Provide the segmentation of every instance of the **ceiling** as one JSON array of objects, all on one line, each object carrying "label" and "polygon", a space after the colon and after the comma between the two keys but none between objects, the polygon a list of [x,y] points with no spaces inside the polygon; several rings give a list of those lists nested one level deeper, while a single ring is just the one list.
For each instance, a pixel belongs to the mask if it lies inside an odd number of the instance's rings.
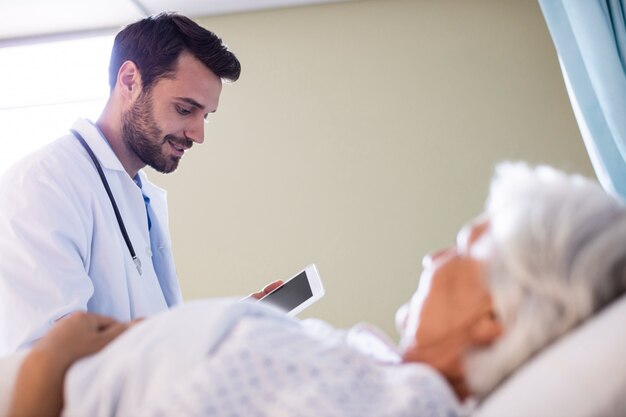
[{"label": "ceiling", "polygon": [[193,18],[223,14],[324,3],[329,3],[347,0],[5,0],[0,3],[0,45],[28,42],[45,37],[58,37],[79,32],[92,32],[117,30],[124,25],[149,15],[164,11],[176,11]]}]

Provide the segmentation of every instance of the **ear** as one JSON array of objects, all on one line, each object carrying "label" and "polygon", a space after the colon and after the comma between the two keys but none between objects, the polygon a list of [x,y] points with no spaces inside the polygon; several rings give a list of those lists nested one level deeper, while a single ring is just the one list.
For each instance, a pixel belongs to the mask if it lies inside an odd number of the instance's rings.
[{"label": "ear", "polygon": [[141,75],[136,65],[133,61],[125,61],[119,68],[117,80],[117,86],[119,89],[122,96],[128,99],[131,99],[138,96],[141,91],[142,82],[141,81]]},{"label": "ear", "polygon": [[474,324],[470,330],[470,337],[472,342],[477,345],[482,346],[490,345],[500,337],[504,331],[504,328],[502,324],[493,313],[485,314],[485,315]]}]

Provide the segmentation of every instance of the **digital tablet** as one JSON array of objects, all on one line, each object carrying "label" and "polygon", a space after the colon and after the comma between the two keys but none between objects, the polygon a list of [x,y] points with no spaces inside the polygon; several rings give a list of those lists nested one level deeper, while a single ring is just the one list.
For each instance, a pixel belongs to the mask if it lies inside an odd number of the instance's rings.
[{"label": "digital tablet", "polygon": [[318,270],[314,264],[308,266],[267,295],[260,299],[260,301],[269,303],[283,310],[293,317],[304,309],[323,297],[325,293]]}]

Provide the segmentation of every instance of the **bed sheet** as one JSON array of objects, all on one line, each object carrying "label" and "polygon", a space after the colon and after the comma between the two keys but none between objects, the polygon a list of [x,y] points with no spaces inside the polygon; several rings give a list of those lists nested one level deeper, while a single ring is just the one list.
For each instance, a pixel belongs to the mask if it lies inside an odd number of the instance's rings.
[{"label": "bed sheet", "polygon": [[269,307],[229,300],[212,300],[193,303],[160,315],[136,326],[100,353],[73,365],[66,381],[66,400],[65,417],[102,416],[229,416],[314,417],[454,416],[460,414],[459,405],[446,382],[434,370],[422,365],[401,365],[382,362],[360,352],[346,342],[348,333],[322,325],[309,325],[290,318]]}]

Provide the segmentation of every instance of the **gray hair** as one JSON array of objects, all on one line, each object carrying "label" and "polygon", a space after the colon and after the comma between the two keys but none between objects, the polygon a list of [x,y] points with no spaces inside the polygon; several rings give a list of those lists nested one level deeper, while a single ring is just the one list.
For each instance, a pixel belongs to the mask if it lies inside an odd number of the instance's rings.
[{"label": "gray hair", "polygon": [[533,169],[522,163],[505,163],[498,165],[491,187],[486,209],[490,222],[491,249],[488,264],[488,284],[492,295],[497,316],[503,323],[504,333],[493,345],[470,352],[464,357],[469,389],[480,398],[485,396],[513,371],[533,355],[624,292],[626,283],[626,209],[622,203],[602,190],[598,184],[580,176],[568,175],[549,167],[541,166]]}]

